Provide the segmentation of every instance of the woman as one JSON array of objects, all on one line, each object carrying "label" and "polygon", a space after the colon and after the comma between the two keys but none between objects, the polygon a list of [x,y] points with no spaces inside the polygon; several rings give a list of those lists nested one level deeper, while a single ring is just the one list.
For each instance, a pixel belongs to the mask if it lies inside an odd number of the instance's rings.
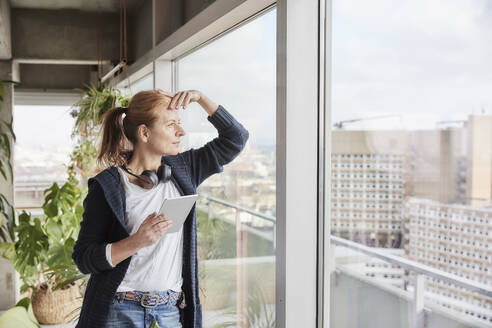
[{"label": "woman", "polygon": [[[196,225],[195,206],[178,232],[166,234],[171,225],[170,221],[155,213],[164,198],[196,193],[197,187],[210,175],[223,171],[223,166],[231,161],[242,151],[249,136],[248,131],[223,107],[215,103],[198,90],[179,91],[175,96],[158,89],[157,91],[142,91],[133,96],[127,108],[114,108],[107,112],[103,119],[103,137],[97,163],[107,168],[88,180],[88,193],[84,203],[83,219],[72,257],[81,272],[90,274],[77,327],[148,327],[155,322],[161,327],[202,327],[202,316],[198,288]],[[198,102],[208,114],[207,118],[218,131],[219,136],[200,148],[181,152],[181,137],[186,134],[181,127],[177,108],[186,108],[190,102]],[[124,143],[132,146],[130,150],[125,149]]]}]

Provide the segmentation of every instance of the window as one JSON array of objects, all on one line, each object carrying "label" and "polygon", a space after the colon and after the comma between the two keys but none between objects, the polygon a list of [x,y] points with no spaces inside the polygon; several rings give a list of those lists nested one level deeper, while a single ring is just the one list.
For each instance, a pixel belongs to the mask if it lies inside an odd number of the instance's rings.
[{"label": "window", "polygon": [[[390,1],[334,0],[333,5],[333,43],[332,180],[334,184],[332,196],[332,218],[339,223],[332,227],[332,234],[388,252],[399,251],[403,257],[486,284],[488,278],[474,267],[490,266],[489,262],[476,255],[486,252],[486,246],[477,242],[492,226],[492,125],[491,62],[492,48],[490,41],[492,14],[489,1]],[[426,299],[437,301],[459,313],[479,299],[485,305],[486,297],[437,279],[434,286],[447,291],[439,297],[427,287]],[[352,307],[357,300],[351,299],[349,303],[333,302],[331,312],[335,326],[346,327],[349,319],[338,307]],[[342,190],[352,196],[344,198],[340,184],[347,181],[346,175],[356,177],[350,182],[369,186],[361,190],[350,186]],[[352,258],[351,265],[356,272],[358,261],[361,269],[368,257]],[[477,311],[462,315],[468,317],[487,312],[487,308],[477,304]],[[349,254],[337,252],[337,266],[348,260]],[[349,209],[356,203],[366,204],[356,216]],[[376,225],[351,225],[353,221],[373,222],[376,213]],[[412,286],[414,278],[405,273],[401,278]],[[471,248],[467,254],[449,251],[463,247]],[[461,306],[453,302],[455,298],[464,298]],[[490,316],[482,315],[484,325],[491,320]],[[397,319],[399,309],[392,315]],[[487,218],[481,222],[476,217]],[[377,311],[371,314],[379,317]]]},{"label": "window", "polygon": [[[201,291],[200,298],[204,313],[204,325],[214,325],[229,320],[237,320],[236,304],[240,304],[241,311],[260,310],[258,314],[248,318],[251,326],[271,327],[275,321],[275,215],[276,191],[275,153],[276,73],[276,10],[270,10],[217,39],[183,57],[176,60],[177,74],[177,90],[197,89],[230,112],[251,133],[246,147],[238,157],[224,167],[224,171],[209,178],[199,187],[200,200],[197,207],[199,270]],[[180,112],[186,134],[184,149],[200,147],[217,136],[217,131],[207,120],[208,114],[195,102]],[[237,205],[259,214],[253,214],[244,210],[237,210]],[[224,313],[230,309],[235,314],[230,318]]]}]

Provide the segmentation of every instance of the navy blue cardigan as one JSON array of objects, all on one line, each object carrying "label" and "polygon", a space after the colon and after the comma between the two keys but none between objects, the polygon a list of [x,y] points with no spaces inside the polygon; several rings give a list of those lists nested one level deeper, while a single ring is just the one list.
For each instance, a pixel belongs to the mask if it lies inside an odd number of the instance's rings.
[{"label": "navy blue cardigan", "polygon": [[[120,179],[120,174],[115,166],[111,166],[88,180],[88,193],[83,203],[84,209],[79,235],[75,245],[72,257],[79,270],[85,274],[90,274],[77,327],[82,328],[88,327],[97,328],[104,327],[112,299],[128,268],[131,256],[112,268],[107,261],[105,253],[106,245],[123,239],[129,236],[124,224],[125,202],[125,191]],[[198,149],[191,149],[185,152],[170,156],[162,156],[166,163],[172,167],[172,179],[181,195],[195,194],[198,186],[211,175],[223,171],[223,165],[229,163],[242,151],[249,136],[248,131],[220,104],[217,111],[207,118],[218,131],[218,136]],[[182,269],[183,283],[182,289],[185,294],[187,306],[182,310],[183,328],[202,328],[202,311],[199,296],[198,277],[196,213],[194,205],[183,226],[183,265]]]}]

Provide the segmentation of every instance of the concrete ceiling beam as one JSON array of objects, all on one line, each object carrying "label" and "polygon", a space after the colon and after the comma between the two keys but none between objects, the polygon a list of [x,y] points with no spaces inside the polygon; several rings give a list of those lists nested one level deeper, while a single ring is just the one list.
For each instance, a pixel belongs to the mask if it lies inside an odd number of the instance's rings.
[{"label": "concrete ceiling beam", "polygon": [[33,9],[12,8],[11,12],[12,40],[12,54],[14,58],[38,60],[54,60],[97,61],[100,57],[104,60],[119,61],[119,14],[111,13],[101,13],[85,12],[77,10],[55,10]]}]

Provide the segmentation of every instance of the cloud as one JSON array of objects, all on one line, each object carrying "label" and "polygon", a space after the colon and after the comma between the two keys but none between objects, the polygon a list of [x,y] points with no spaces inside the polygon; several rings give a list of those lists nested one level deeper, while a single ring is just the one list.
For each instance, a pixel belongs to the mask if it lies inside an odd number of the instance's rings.
[{"label": "cloud", "polygon": [[[271,11],[183,58],[179,62],[179,89],[199,89],[216,102],[222,105],[227,109],[250,131],[250,143],[274,144],[275,135],[276,97],[276,36],[275,11]],[[196,111],[201,111],[198,105],[194,104],[187,113],[183,112],[182,118],[186,129],[190,132],[215,132],[213,128],[205,119],[206,115],[202,114],[197,117]]]},{"label": "cloud", "polygon": [[417,113],[416,117],[425,114],[439,120],[455,117],[463,118],[484,106],[492,114],[492,95],[489,91],[492,87],[492,70],[489,59],[492,55],[491,29],[492,12],[489,0],[427,0],[403,1],[377,0],[368,2],[360,0],[339,0],[334,2],[333,43],[333,116],[335,121],[354,117],[362,112],[365,117],[390,113],[405,113],[408,120],[408,114]]}]

